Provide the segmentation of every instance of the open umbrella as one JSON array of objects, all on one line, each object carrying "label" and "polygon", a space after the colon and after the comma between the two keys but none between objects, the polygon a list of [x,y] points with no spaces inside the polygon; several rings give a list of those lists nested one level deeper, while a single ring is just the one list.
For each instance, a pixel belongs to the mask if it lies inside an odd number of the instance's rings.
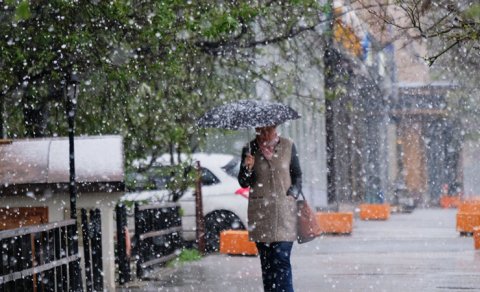
[{"label": "open umbrella", "polygon": [[197,122],[198,127],[228,129],[233,130],[254,128],[277,125],[281,124],[288,120],[292,120],[300,118],[300,116],[297,112],[287,105],[276,102],[271,102],[255,100],[242,100],[230,103],[212,109],[206,112]]}]

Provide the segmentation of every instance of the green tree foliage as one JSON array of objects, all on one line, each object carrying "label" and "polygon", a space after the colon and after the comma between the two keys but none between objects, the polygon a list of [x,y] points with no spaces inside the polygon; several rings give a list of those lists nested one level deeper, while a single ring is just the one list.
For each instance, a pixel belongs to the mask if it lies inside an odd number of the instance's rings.
[{"label": "green tree foliage", "polygon": [[[154,1],[42,0],[38,1],[16,0],[0,0],[2,11],[0,15],[0,63],[1,97],[4,110],[1,128],[6,136],[14,138],[66,135],[65,100],[65,86],[74,74],[82,80],[77,101],[76,134],[99,134],[118,133],[124,135],[127,161],[149,155],[153,158],[165,152],[190,152],[198,143],[199,133],[194,126],[195,119],[208,107],[228,100],[251,96],[255,80],[266,73],[255,69],[255,50],[266,45],[277,44],[282,45],[308,31],[313,31],[321,21],[323,7],[311,0],[267,1],[184,1],[172,0]],[[288,88],[292,86],[283,82],[279,87]]]}]

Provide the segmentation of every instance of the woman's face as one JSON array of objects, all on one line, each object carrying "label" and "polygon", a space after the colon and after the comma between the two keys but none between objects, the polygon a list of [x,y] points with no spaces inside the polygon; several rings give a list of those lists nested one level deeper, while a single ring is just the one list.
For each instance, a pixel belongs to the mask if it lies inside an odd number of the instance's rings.
[{"label": "woman's face", "polygon": [[276,127],[274,126],[269,126],[265,127],[257,128],[255,129],[257,137],[259,140],[260,141],[269,141],[275,138],[276,134]]}]

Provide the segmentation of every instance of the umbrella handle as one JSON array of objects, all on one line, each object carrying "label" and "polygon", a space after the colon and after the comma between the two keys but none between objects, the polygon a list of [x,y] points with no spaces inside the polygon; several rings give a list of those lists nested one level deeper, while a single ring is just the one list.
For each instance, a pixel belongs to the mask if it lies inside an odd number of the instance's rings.
[{"label": "umbrella handle", "polygon": [[[252,153],[251,152],[251,143],[250,139],[247,139],[248,143],[247,141],[248,147],[248,152],[251,156]],[[248,130],[247,134],[249,132]]]},{"label": "umbrella handle", "polygon": [[[248,153],[253,156],[256,154],[252,152],[252,145],[252,141],[249,141],[248,144]],[[258,148],[254,148],[253,150],[255,150],[255,152]]]},{"label": "umbrella handle", "polygon": [[[247,140],[249,140],[248,145],[248,153],[253,156],[256,154],[254,153],[252,153],[252,141],[255,141],[256,139],[256,135],[253,137],[255,137],[254,140],[250,141],[250,139]],[[257,148],[253,147],[253,150],[256,151],[258,150],[258,146]]]}]

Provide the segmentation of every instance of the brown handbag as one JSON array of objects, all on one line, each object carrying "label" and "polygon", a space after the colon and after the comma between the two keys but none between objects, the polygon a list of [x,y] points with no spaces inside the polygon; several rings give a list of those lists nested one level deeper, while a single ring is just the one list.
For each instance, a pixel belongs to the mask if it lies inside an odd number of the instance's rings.
[{"label": "brown handbag", "polygon": [[313,239],[321,234],[321,231],[316,219],[315,213],[310,207],[305,199],[303,193],[301,193],[303,200],[297,200],[297,242],[300,244],[308,242],[313,240]]}]

